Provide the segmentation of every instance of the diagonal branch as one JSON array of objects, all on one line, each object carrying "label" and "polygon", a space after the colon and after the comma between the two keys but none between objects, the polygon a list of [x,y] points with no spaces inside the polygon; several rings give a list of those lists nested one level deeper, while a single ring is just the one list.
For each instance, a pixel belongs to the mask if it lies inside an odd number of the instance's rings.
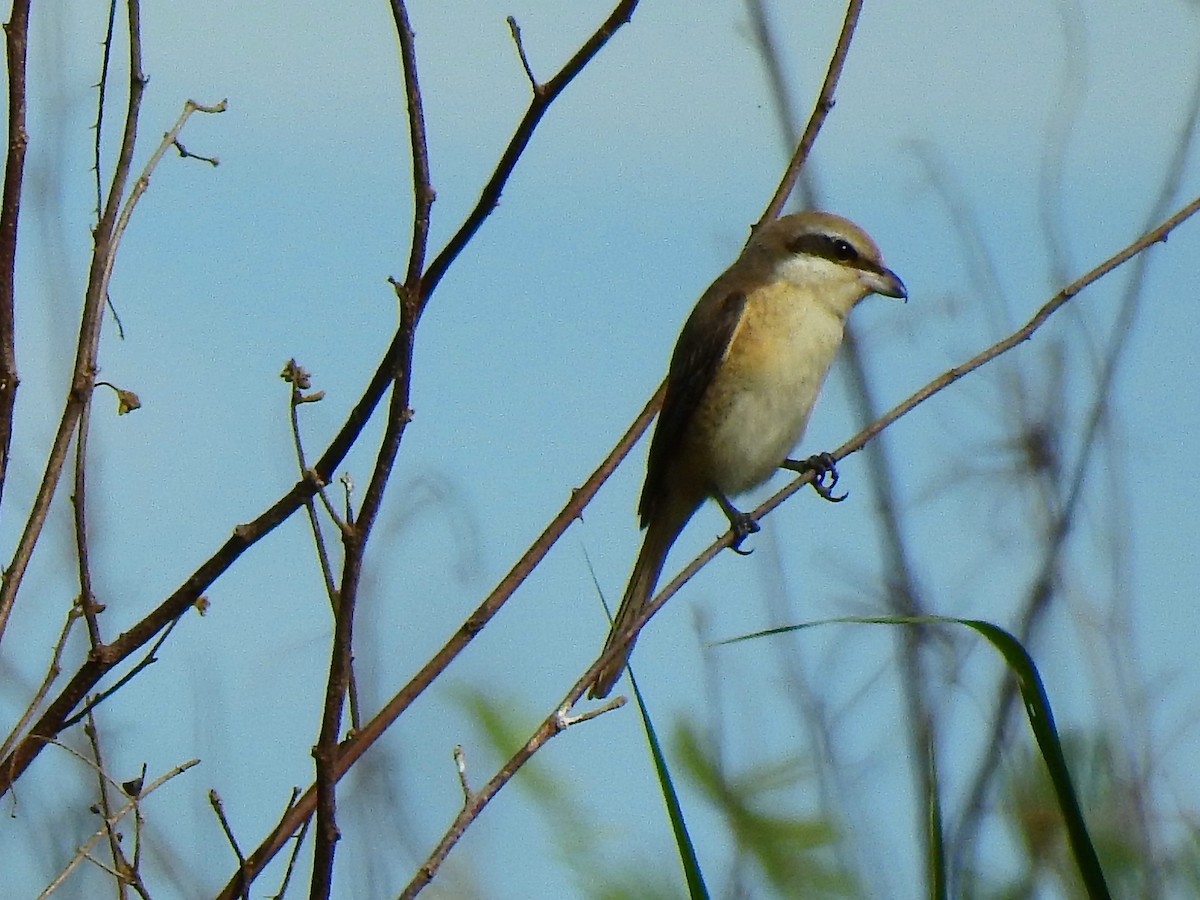
[{"label": "diagonal branch", "polygon": [[[396,367],[404,352],[405,334],[398,330],[357,404],[313,468],[316,477],[303,478],[253,521],[236,526],[231,537],[154,610],[80,667],[25,739],[0,765],[0,796],[39,754],[46,741],[57,735],[64,721],[96,683],[113,667],[153,638],[156,633],[187,611],[214,580],[226,571],[243,553],[288,518],[316,493],[318,484],[331,482],[334,471],[359,437],[394,377]],[[477,205],[459,231],[430,267],[438,276],[431,279],[428,271],[421,284],[420,309],[428,301],[438,281],[491,211],[488,198],[497,198],[545,111],[543,102],[534,116],[528,114],[520,123]],[[633,13],[638,0],[622,0],[606,20],[544,88],[555,97],[575,78]]]},{"label": "diagonal branch", "polygon": [[[573,492],[570,500],[496,587],[430,661],[356,734],[341,745],[335,768],[339,780],[487,624],[576,519],[644,432],[661,402],[663,389],[661,385],[614,448],[585,482]],[[247,858],[245,866],[235,875],[218,896],[222,900],[235,900],[249,883],[312,815],[316,805],[316,788],[311,786],[287,812],[259,847]]]},{"label": "diagonal branch", "polygon": [[430,265],[424,280],[425,291],[431,294],[450,266],[499,202],[506,183],[539,123],[548,108],[617,31],[630,20],[639,0],[621,0],[601,25],[587,40],[575,54],[549,81],[536,85],[527,110],[517,127],[492,176],[484,187],[476,204],[462,225]]},{"label": "diagonal branch", "polygon": [[[1150,230],[1061,290],[1045,303],[1023,327],[958,366],[949,369],[883,415],[832,452],[834,459],[839,461],[863,448],[890,425],[954,383],[1029,339],[1056,312],[1083,290],[1154,244],[1165,241],[1174,229],[1200,211],[1200,197],[1196,197],[1157,227]],[[671,596],[723,549],[734,544],[735,534],[729,531],[699,555],[670,582],[623,635],[624,640],[613,640],[611,649],[618,650],[628,642]],[[777,492],[750,513],[756,521],[771,512],[813,480],[813,472],[807,472]],[[617,653],[611,652],[601,656],[590,671],[594,674]]]},{"label": "diagonal branch", "polygon": [[791,160],[778,187],[759,220],[759,225],[777,218],[793,190],[818,134],[824,122],[835,103],[834,95],[841,76],[862,5],[862,0],[850,0],[839,36],[819,94],[812,113]]},{"label": "diagonal branch", "polygon": [[[473,794],[401,896],[409,899],[430,881],[467,826],[496,794],[536,752],[570,723],[566,713],[580,698],[599,672],[624,649],[628,642],[685,583],[724,548],[733,544],[734,535],[731,531],[714,543],[691,563],[658,594],[620,639],[615,639],[571,688],[559,706],[544,720],[527,741],[483,788]],[[861,449],[889,425],[950,385],[1028,339],[1059,309],[1085,288],[1155,243],[1165,240],[1173,229],[1200,210],[1199,196],[1169,219],[1064,288],[1044,305],[1024,327],[934,380],[842,445],[833,455],[838,460]],[[813,473],[809,472],[772,496],[751,514],[757,519],[770,512],[812,480]]]}]

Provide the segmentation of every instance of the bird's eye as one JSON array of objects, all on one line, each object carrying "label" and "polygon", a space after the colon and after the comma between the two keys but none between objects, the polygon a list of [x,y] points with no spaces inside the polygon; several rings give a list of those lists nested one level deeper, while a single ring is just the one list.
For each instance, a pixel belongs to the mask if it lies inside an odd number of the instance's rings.
[{"label": "bird's eye", "polygon": [[836,238],[832,240],[832,247],[835,258],[841,262],[850,262],[856,260],[859,255],[854,246],[844,239]]}]

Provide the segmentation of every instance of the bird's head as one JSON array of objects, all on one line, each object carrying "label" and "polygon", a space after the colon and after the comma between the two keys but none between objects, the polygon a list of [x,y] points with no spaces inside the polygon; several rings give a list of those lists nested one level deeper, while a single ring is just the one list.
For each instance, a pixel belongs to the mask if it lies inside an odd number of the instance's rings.
[{"label": "bird's head", "polygon": [[852,222],[833,214],[811,211],[786,216],[761,226],[752,237],[745,252],[759,255],[773,270],[774,276],[803,288],[814,289],[843,315],[861,299],[872,293],[907,300],[907,291],[901,279],[883,264],[879,249],[871,238]]}]

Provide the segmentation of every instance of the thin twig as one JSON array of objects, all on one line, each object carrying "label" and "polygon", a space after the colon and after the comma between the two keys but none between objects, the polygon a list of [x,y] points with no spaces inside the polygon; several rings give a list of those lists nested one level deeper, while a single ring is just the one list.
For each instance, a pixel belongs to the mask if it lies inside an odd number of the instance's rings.
[{"label": "thin twig", "polygon": [[48,897],[64,883],[66,879],[88,856],[95,845],[126,815],[145,797],[153,793],[169,781],[191,768],[199,764],[200,760],[192,759],[174,768],[144,788],[137,797],[132,799],[104,821],[103,826],[93,834],[86,843],[78,848],[73,858],[47,887],[38,895],[38,900]]},{"label": "thin twig", "polygon": [[479,199],[463,224],[429,266],[423,280],[424,291],[431,293],[439,283],[452,263],[498,204],[504,187],[544,114],[562,92],[579,74],[620,28],[629,21],[640,0],[621,0],[601,25],[562,68],[535,93],[524,116],[518,125],[493,174],[481,192]]},{"label": "thin twig", "polygon": [[138,0],[129,0],[130,58],[130,96],[119,159],[103,214],[95,230],[93,253],[80,327],[71,386],[31,512],[9,566],[0,585],[0,640],[4,633],[19,586],[49,513],[71,440],[95,379],[103,308],[119,242],[137,201],[147,188],[151,172],[187,118],[195,111],[220,112],[225,106],[204,107],[189,101],[179,122],[164,139],[133,187],[122,209],[121,199],[131,166],[139,112],[145,81],[141,68],[140,15]]},{"label": "thin twig", "polygon": [[420,293],[419,284],[427,250],[431,211],[436,193],[432,187],[421,92],[419,82],[415,48],[415,37],[404,0],[392,0],[393,16],[401,51],[401,61],[407,107],[414,197],[414,210],[409,260],[404,283],[415,297]]},{"label": "thin twig", "polygon": [[238,861],[239,866],[244,865],[245,859],[225,813],[222,800],[215,789],[210,789],[208,793],[209,802],[217,817],[220,825]]},{"label": "thin twig", "polygon": [[[660,386],[614,448],[581,487],[575,490],[568,502],[516,564],[440,650],[362,729],[342,744],[336,763],[337,776],[341,778],[489,622],[581,513],[598,490],[628,453],[649,424],[660,405],[664,388]],[[244,878],[252,880],[312,814],[316,804],[315,787],[310,787],[248,858]],[[218,896],[223,900],[236,900],[242,889],[241,873],[237,873]]]},{"label": "thin twig", "polygon": [[[863,448],[889,426],[915,408],[962,378],[1029,339],[1050,317],[1084,289],[1154,244],[1165,241],[1173,230],[1200,210],[1200,197],[1197,197],[1157,227],[1150,230],[1061,290],[1042,306],[1024,326],[960,365],[949,369],[855,435],[830,454],[838,461]],[[609,650],[598,659],[591,671],[593,675],[621,650],[666,601],[723,549],[733,544],[735,537],[732,531],[722,536],[694,559],[661,591],[624,633],[625,640],[612,640]],[[789,483],[750,513],[756,521],[761,519],[811,482],[814,473],[808,472]]]},{"label": "thin twig", "polygon": [[2,498],[11,451],[16,393],[19,384],[15,345],[15,262],[26,155],[29,136],[26,130],[26,86],[29,15],[31,0],[13,0],[9,22],[4,24],[7,59],[7,133],[8,137],[0,209],[0,498]]},{"label": "thin twig", "polygon": [[91,747],[97,776],[99,799],[97,807],[104,821],[108,846],[114,869],[112,873],[117,880],[119,896],[125,897],[124,883],[119,873],[130,869],[120,844],[121,838],[113,825],[109,825],[108,821],[112,815],[108,789],[110,781],[115,784],[114,780],[106,771],[101,752],[98,731],[94,718],[90,713],[83,729]]},{"label": "thin twig", "polygon": [[793,190],[818,134],[835,101],[834,97],[861,9],[862,0],[849,0],[841,31],[815,106],[793,156],[776,191],[755,228],[778,217]]},{"label": "thin twig", "polygon": [[[335,613],[334,634],[321,727],[313,754],[316,765],[316,825],[310,898],[327,898],[332,890],[333,866],[336,844],[340,835],[336,822],[336,787],[340,776],[336,771],[344,698],[358,696],[353,689],[353,626],[364,555],[404,433],[413,415],[409,406],[412,351],[418,321],[423,304],[421,274],[426,252],[433,197],[415,50],[415,39],[404,0],[392,0],[393,15],[400,45],[408,111],[414,194],[413,232],[405,283],[395,286],[400,304],[399,347],[392,373],[392,394],[384,436],[362,504],[356,516],[347,515],[348,529],[343,531],[344,560]],[[358,725],[356,709],[351,720]]]},{"label": "thin twig", "polygon": [[543,89],[538,82],[533,72],[523,44],[520,27],[514,16],[509,15],[506,20],[521,63],[526,74],[532,90],[535,96]]},{"label": "thin twig", "polygon": [[75,448],[76,452],[72,501],[79,587],[78,604],[87,626],[90,645],[93,650],[103,645],[97,615],[100,608],[96,601],[92,584],[88,546],[88,537],[86,507],[86,464],[92,395],[83,399]]},{"label": "thin twig", "polygon": [[96,87],[98,91],[96,117],[94,126],[93,159],[93,171],[95,178],[95,213],[98,220],[103,206],[101,154],[104,114],[107,106],[108,80],[112,56],[113,40],[117,15],[117,0],[111,0],[107,18],[105,39],[102,43],[102,53],[100,73]]},{"label": "thin twig", "polygon": [[580,679],[573,687],[557,710],[549,715],[527,741],[501,768],[489,782],[477,791],[469,793],[463,807],[439,843],[418,869],[416,874],[399,896],[401,900],[410,900],[433,880],[449,853],[486,806],[532,756],[553,738],[570,727],[624,706],[624,697],[615,697],[582,715],[572,716],[567,713],[572,705],[590,685],[590,680]]},{"label": "thin twig", "polygon": [[[312,819],[306,819],[299,832],[295,837],[292,852],[289,857],[279,889],[276,894],[272,896],[271,900],[282,900],[294,871],[296,862]],[[300,794],[299,788],[293,787],[286,809],[290,809],[295,803]],[[249,900],[249,886],[248,881],[243,896],[244,900]]]},{"label": "thin twig", "polygon": [[51,662],[41,684],[15,726],[0,746],[0,759],[5,758],[11,751],[18,737],[32,719],[53,683],[61,673],[61,658],[65,644],[74,624],[79,619],[79,611],[73,606],[68,612],[59,637],[54,646]]},{"label": "thin twig", "polygon": [[[89,699],[80,711],[63,722],[61,729],[69,728],[80,721],[94,709],[112,696],[135,677],[139,673],[157,661],[157,652],[180,620],[177,618],[168,624],[146,654],[134,666],[112,685],[97,695]],[[111,647],[103,647],[100,652],[101,656]]]}]

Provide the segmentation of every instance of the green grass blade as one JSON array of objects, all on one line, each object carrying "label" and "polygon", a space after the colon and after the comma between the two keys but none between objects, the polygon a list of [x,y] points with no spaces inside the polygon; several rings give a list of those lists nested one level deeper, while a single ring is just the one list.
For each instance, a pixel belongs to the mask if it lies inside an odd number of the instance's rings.
[{"label": "green grass blade", "polygon": [[[656,773],[688,888],[689,897],[693,900],[708,900],[709,895],[691,837],[686,825],[681,805],[655,728],[633,673],[632,667],[627,664],[626,668],[641,718],[649,747],[651,751]],[[612,613],[605,598],[590,559],[584,549],[584,556],[594,586],[611,625]]]},{"label": "green grass blade", "polygon": [[681,805],[658,736],[631,669],[629,669],[630,680],[654,763],[656,774],[668,815],[680,860],[688,886],[689,897],[693,900],[708,900],[709,895],[691,837],[685,822]]},{"label": "green grass blade", "polygon": [[927,748],[928,764],[931,775],[930,780],[930,792],[927,800],[929,819],[929,846],[927,856],[930,870],[927,874],[931,900],[948,900],[947,879],[944,840],[944,831],[935,748],[931,740]]},{"label": "green grass blade", "polygon": [[986,621],[936,616],[918,617],[843,617],[770,629],[720,642],[724,644],[794,632],[829,624],[854,624],[915,625],[950,624],[968,627],[987,639],[1000,654],[1016,677],[1028,719],[1040,752],[1047,768],[1065,825],[1078,873],[1091,900],[1110,900],[1111,896],[1093,843],[1089,835],[1071,779],[1044,685],[1031,656],[1016,638],[1006,630]]},{"label": "green grass blade", "polygon": [[981,620],[951,620],[972,628],[987,639],[1002,655],[1016,676],[1028,719],[1049,774],[1065,823],[1076,866],[1090,898],[1094,900],[1108,900],[1110,895],[1099,860],[1088,832],[1072,782],[1045,688],[1031,656],[1012,634],[997,626]]}]

